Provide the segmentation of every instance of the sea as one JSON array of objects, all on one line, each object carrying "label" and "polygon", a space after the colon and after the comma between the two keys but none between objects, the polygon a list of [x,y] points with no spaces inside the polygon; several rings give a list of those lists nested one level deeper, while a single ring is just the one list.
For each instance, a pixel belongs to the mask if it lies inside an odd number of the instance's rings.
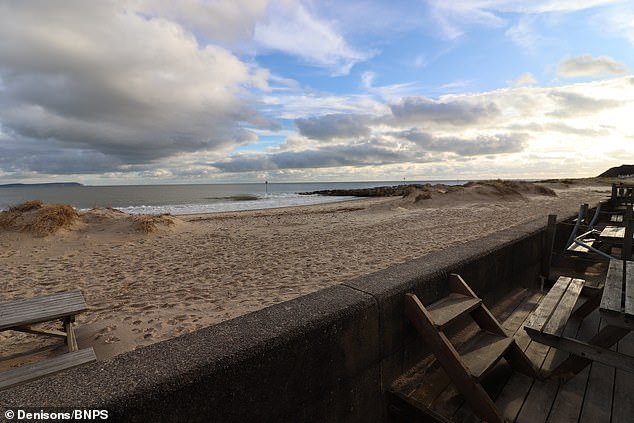
[{"label": "sea", "polygon": [[[40,200],[46,203],[54,203],[69,204],[81,210],[110,207],[132,214],[159,214],[168,213],[176,215],[289,207],[358,199],[354,197],[311,195],[302,195],[298,193],[322,190],[368,188],[403,184],[403,181],[377,181],[371,182],[248,183],[232,184],[191,184],[92,186],[28,185],[5,187],[0,186],[0,210],[5,210],[12,206],[30,200]],[[467,181],[454,180],[452,181],[407,181],[407,183],[441,183],[449,185],[463,184]]]}]

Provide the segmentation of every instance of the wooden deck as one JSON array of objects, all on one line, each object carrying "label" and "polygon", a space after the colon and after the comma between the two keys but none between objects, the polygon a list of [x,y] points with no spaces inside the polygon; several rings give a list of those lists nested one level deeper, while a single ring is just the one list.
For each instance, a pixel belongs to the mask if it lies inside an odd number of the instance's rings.
[{"label": "wooden deck", "polygon": [[[594,362],[580,373],[563,384],[555,380],[540,381],[512,371],[506,362],[501,361],[482,384],[494,400],[497,407],[508,421],[533,423],[548,422],[629,423],[634,421],[634,374]],[[531,340],[523,329],[524,323],[543,297],[543,292],[522,289],[514,291],[497,303],[491,310],[509,333],[513,333],[517,342],[533,362],[543,370],[548,370],[567,357],[567,354]],[[429,421],[479,422],[469,407],[448,380],[439,367],[432,371],[424,370],[428,376],[414,384],[401,384],[400,389],[410,389],[409,396],[414,392],[414,401],[428,408],[430,416]],[[580,323],[572,319],[565,328],[564,335],[586,339],[597,333],[602,323],[597,309]],[[616,345],[619,352],[634,355],[634,336],[630,334]],[[408,417],[406,412],[392,418],[394,422],[409,421],[421,421]]]}]

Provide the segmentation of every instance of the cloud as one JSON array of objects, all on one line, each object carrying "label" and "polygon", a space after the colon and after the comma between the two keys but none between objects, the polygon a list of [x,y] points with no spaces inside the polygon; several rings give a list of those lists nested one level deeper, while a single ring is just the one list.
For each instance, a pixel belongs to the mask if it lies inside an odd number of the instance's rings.
[{"label": "cloud", "polygon": [[226,43],[231,44],[239,42],[250,41],[253,37],[257,22],[266,18],[267,8],[272,1],[266,0],[241,0],[219,1],[181,0],[177,2],[169,0],[138,0],[136,4],[137,10],[152,18],[158,16],[169,19],[185,27],[190,28],[202,38],[215,43]]},{"label": "cloud", "polygon": [[537,81],[533,75],[533,74],[529,72],[522,73],[519,77],[514,80],[508,81],[507,82],[510,86],[515,87],[531,86],[537,83]]},{"label": "cloud", "polygon": [[101,158],[105,165],[146,163],[181,153],[226,148],[257,141],[256,135],[242,126],[246,123],[257,126],[273,126],[270,122],[256,111],[256,103],[248,89],[267,89],[267,72],[243,62],[226,49],[213,45],[200,45],[192,34],[176,23],[157,17],[147,16],[113,2],[86,3],[82,1],[68,1],[61,4],[41,3],[35,12],[30,2],[3,2],[1,16],[12,16],[0,24],[0,78],[3,92],[0,98],[0,119],[4,132],[17,139],[29,139],[39,143],[42,152],[55,143],[62,151],[83,152],[83,157]]},{"label": "cloud", "polygon": [[391,110],[395,120],[401,123],[424,124],[441,124],[466,125],[493,118],[501,113],[495,103],[491,102],[480,104],[462,100],[435,101],[424,97],[406,97],[396,104],[391,105]]},{"label": "cloud", "polygon": [[634,109],[634,87],[631,76],[557,87],[522,86],[478,93],[446,96],[436,99],[419,96],[410,96],[390,105],[382,115],[366,115],[356,109],[346,112],[331,113],[314,110],[307,116],[295,119],[300,136],[291,136],[277,148],[253,153],[244,152],[221,160],[210,161],[210,165],[220,172],[251,172],[295,170],[315,174],[336,168],[364,167],[363,171],[376,176],[391,166],[406,166],[417,169],[434,164],[450,166],[462,161],[478,162],[482,173],[486,174],[494,160],[510,169],[521,163],[535,161],[551,163],[553,157],[572,151],[596,151],[596,137],[602,137],[602,146],[623,144],[622,133],[634,133],[634,126],[626,119]]},{"label": "cloud", "polygon": [[354,64],[368,59],[373,56],[375,52],[364,52],[351,47],[342,35],[328,22],[321,20],[312,14],[301,4],[297,4],[292,7],[273,7],[269,9],[269,15],[266,21],[257,23],[254,38],[257,44],[262,48],[279,51],[299,57],[309,63],[332,70],[333,75],[347,75]]},{"label": "cloud", "polygon": [[569,77],[594,77],[618,75],[623,75],[629,72],[628,68],[623,64],[607,56],[600,56],[596,58],[589,54],[585,54],[578,56],[562,60],[557,67],[557,71],[560,76]]},{"label": "cloud", "polygon": [[511,39],[515,43],[529,53],[535,53],[541,38],[538,31],[534,28],[536,16],[533,15],[529,16],[524,16],[520,17],[516,24],[509,28],[504,34]]},{"label": "cloud", "polygon": [[376,73],[371,71],[366,71],[362,73],[361,78],[362,86],[366,89],[371,89],[373,86],[374,81],[376,77]]},{"label": "cloud", "polygon": [[580,117],[595,114],[605,110],[620,107],[627,103],[623,101],[606,98],[594,98],[575,92],[570,92],[562,90],[554,90],[549,93],[549,97],[555,101],[558,107],[548,114],[555,116],[562,117]]},{"label": "cloud", "polygon": [[532,48],[537,40],[536,35],[531,28],[532,20],[538,15],[552,13],[571,13],[596,7],[614,4],[620,0],[496,0],[426,0],[430,15],[438,25],[446,38],[453,39],[460,37],[469,27],[476,26],[491,28],[499,28],[509,25],[508,14],[523,14],[518,23],[507,31],[507,35],[519,44],[525,47]]},{"label": "cloud", "polygon": [[353,166],[357,167],[366,166],[379,166],[390,164],[408,162],[416,162],[420,163],[432,160],[427,153],[421,151],[416,154],[409,150],[392,148],[375,139],[361,143],[329,145],[318,148],[299,151],[287,151],[271,152],[267,154],[236,155],[225,160],[211,163],[212,166],[224,172],[241,172],[264,171],[283,169],[296,169],[327,168]]},{"label": "cloud", "polygon": [[340,138],[351,138],[366,137],[370,135],[370,130],[369,125],[371,121],[371,117],[366,115],[340,114],[329,114],[327,115],[296,119],[295,123],[303,136],[317,140],[330,140]]},{"label": "cloud", "polygon": [[426,151],[445,152],[449,152],[457,154],[461,156],[472,156],[494,154],[500,154],[515,153],[523,150],[526,146],[529,137],[524,133],[501,134],[489,135],[479,135],[472,139],[453,137],[438,137],[416,130],[409,130],[393,135],[410,140]]}]

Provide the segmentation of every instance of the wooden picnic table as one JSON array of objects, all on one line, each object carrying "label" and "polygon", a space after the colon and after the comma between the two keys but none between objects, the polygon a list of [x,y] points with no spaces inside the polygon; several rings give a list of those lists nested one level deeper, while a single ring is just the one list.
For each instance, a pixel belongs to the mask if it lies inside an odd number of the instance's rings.
[{"label": "wooden picnic table", "polygon": [[[0,304],[0,331],[13,330],[37,334],[62,337],[66,339],[70,351],[77,351],[77,345],[72,325],[76,315],[88,309],[83,296],[79,290],[58,293],[40,297],[18,300]],[[42,322],[61,320],[64,331],[40,328],[34,325]]]},{"label": "wooden picnic table", "polygon": [[[526,333],[536,341],[572,354],[552,371],[548,376],[571,376],[585,368],[592,360],[634,373],[634,357],[617,352],[609,349],[634,329],[634,262],[614,259],[610,261],[603,292],[592,297],[582,306],[573,311],[583,285],[583,280],[560,277],[538,308],[528,320],[525,326]],[[564,328],[571,317],[583,318],[598,306],[604,324],[598,333],[589,340],[584,341],[564,336]]]},{"label": "wooden picnic table", "polygon": [[[81,291],[76,290],[39,297],[0,303],[0,331],[10,330],[64,338],[68,346],[69,352],[64,354],[2,372],[0,372],[0,390],[8,387],[90,362],[97,358],[92,347],[78,350],[73,325],[76,315],[88,309]],[[39,327],[39,323],[61,320],[63,330]]]}]

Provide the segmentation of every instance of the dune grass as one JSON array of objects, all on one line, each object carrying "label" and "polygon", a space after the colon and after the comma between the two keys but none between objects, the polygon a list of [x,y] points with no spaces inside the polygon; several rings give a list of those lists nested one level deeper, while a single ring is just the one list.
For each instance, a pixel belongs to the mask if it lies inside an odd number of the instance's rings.
[{"label": "dune grass", "polygon": [[75,221],[79,219],[79,214],[72,206],[63,204],[45,204],[39,200],[31,200],[11,207],[6,211],[0,212],[0,228],[29,232],[37,236],[44,237],[54,233],[61,229],[70,227]]},{"label": "dune grass", "polygon": [[142,232],[146,234],[154,232],[158,230],[159,226],[171,226],[175,224],[174,220],[170,214],[163,214],[159,215],[139,215],[134,217],[134,226],[136,230]]}]

